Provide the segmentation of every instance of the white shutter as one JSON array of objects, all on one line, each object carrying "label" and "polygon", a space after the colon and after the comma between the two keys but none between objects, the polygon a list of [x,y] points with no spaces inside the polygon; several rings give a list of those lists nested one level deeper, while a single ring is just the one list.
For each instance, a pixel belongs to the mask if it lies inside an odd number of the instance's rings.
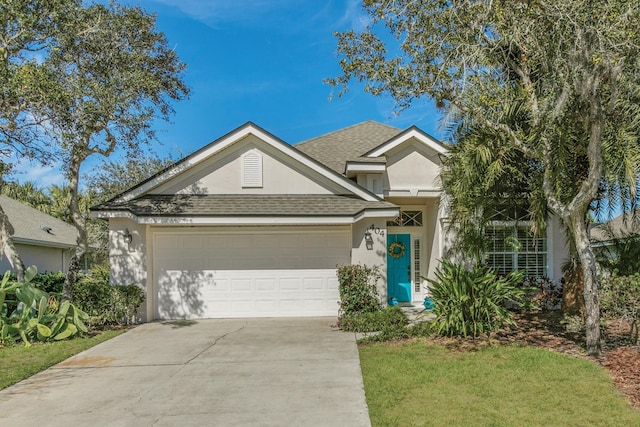
[{"label": "white shutter", "polygon": [[262,177],[262,155],[255,150],[251,150],[242,156],[242,188],[260,188],[263,186]]}]

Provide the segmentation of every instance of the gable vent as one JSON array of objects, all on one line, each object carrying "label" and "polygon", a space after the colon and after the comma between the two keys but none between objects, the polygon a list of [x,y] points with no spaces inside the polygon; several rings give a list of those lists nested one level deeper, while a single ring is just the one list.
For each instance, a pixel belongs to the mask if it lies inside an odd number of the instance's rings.
[{"label": "gable vent", "polygon": [[260,188],[263,186],[262,177],[262,155],[255,150],[251,150],[242,156],[242,188]]}]

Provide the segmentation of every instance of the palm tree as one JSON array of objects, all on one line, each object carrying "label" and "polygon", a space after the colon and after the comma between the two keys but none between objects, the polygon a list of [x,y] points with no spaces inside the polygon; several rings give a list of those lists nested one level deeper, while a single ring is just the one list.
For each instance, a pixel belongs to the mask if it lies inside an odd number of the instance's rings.
[{"label": "palm tree", "polygon": [[1,193],[15,200],[17,200],[43,212],[51,215],[51,199],[45,194],[44,190],[33,181],[25,181],[24,183],[14,182],[5,183],[2,187]]}]

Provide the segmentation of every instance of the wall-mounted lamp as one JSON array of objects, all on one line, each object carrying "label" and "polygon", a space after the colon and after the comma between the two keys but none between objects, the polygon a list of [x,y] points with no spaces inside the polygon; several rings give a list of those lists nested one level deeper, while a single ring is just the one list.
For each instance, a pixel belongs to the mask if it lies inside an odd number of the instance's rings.
[{"label": "wall-mounted lamp", "polygon": [[126,244],[130,244],[132,242],[133,238],[133,236],[127,227],[124,232],[123,239]]},{"label": "wall-mounted lamp", "polygon": [[368,250],[372,250],[374,242],[373,243],[373,238],[370,231],[366,231],[364,235],[364,239],[365,241],[366,247]]}]

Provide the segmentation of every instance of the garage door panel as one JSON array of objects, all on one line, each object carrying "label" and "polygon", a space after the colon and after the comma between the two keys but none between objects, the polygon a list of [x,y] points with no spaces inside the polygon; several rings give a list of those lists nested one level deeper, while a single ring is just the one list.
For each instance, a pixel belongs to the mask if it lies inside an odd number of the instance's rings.
[{"label": "garage door panel", "polygon": [[156,298],[156,315],[158,319],[184,318],[233,317],[322,316],[337,314],[338,288],[335,270],[337,265],[349,263],[350,245],[349,233],[341,232],[310,234],[266,234],[262,235],[194,234],[175,235],[159,233],[154,234],[154,282]]},{"label": "garage door panel", "polygon": [[318,278],[311,278],[309,279],[304,279],[303,282],[303,286],[304,290],[309,291],[320,291],[324,290],[323,281],[322,279]]},{"label": "garage door panel", "polygon": [[274,279],[257,279],[256,282],[256,291],[260,292],[261,291],[273,291],[277,289],[276,284],[276,280]]}]

